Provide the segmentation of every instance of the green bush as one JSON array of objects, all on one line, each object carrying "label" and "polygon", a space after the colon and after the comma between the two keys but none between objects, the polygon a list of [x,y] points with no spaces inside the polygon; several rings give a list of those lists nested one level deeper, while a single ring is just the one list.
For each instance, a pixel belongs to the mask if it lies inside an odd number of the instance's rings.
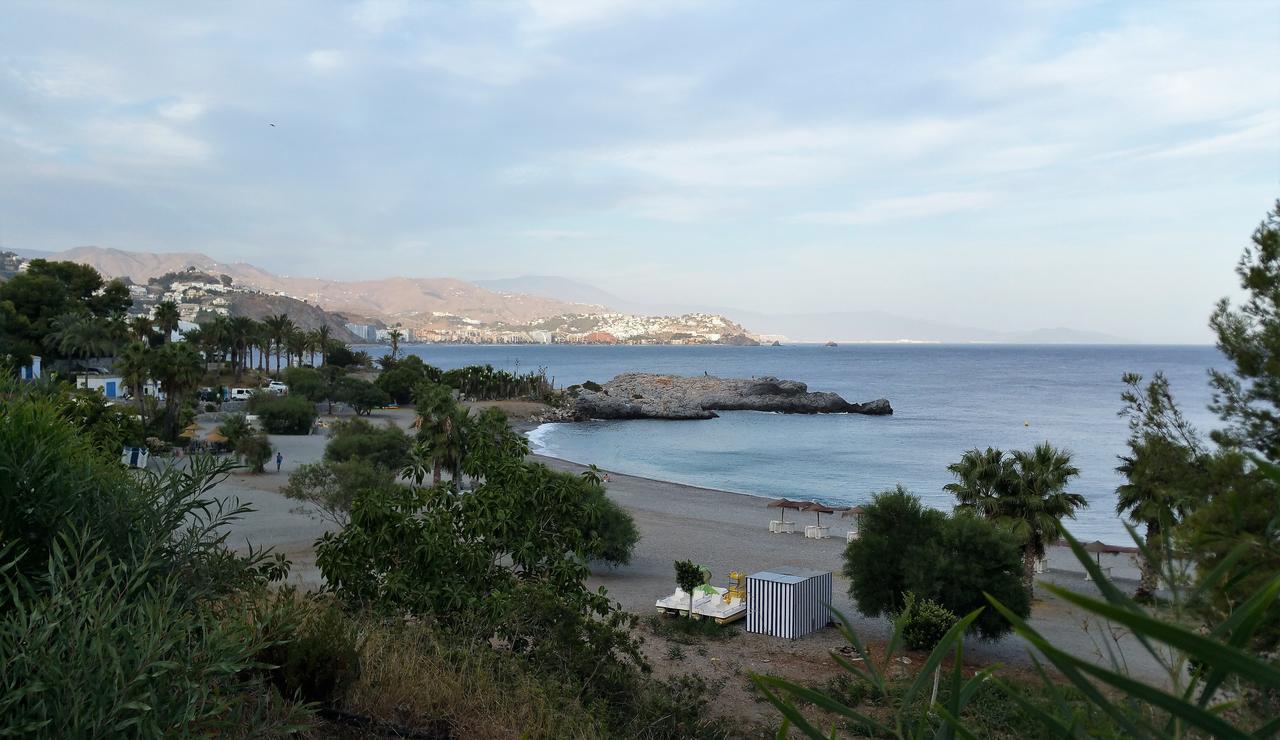
[{"label": "green bush", "polygon": [[10,576],[3,585],[18,597],[0,617],[0,655],[6,656],[0,684],[5,734],[47,738],[129,736],[143,737],[220,735],[229,733],[270,734],[306,718],[295,709],[276,709],[280,716],[270,717],[269,698],[255,673],[256,655],[270,645],[240,604],[226,603],[216,611],[196,606],[176,576],[161,576],[160,561],[133,563],[112,560],[85,532],[69,535],[51,555],[44,576],[47,594],[26,590]]},{"label": "green bush", "polygon": [[306,721],[306,716],[266,691],[253,657],[276,639],[254,616],[254,600],[269,580],[283,578],[288,566],[280,559],[270,561],[259,551],[240,556],[224,547],[225,527],[249,510],[220,501],[208,492],[231,470],[228,464],[201,456],[157,474],[135,474],[96,450],[90,436],[60,411],[72,397],[12,386],[0,388],[7,401],[0,405],[0,662],[0,733],[37,737],[75,737],[276,734]]},{"label": "green bush", "polygon": [[246,436],[253,434],[253,429],[244,414],[236,414],[227,418],[218,426],[218,432],[227,438],[227,445],[233,449],[237,447],[240,440]]},{"label": "green bush", "polygon": [[368,381],[348,376],[340,379],[336,382],[333,394],[334,400],[348,404],[357,415],[369,415],[373,409],[390,405],[392,397],[376,385]]},{"label": "green bush", "polygon": [[265,394],[256,400],[253,408],[267,432],[272,434],[299,435],[309,434],[317,416],[314,404],[305,398],[294,396],[274,396]]},{"label": "green bush", "polygon": [[357,458],[366,460],[386,470],[399,471],[408,463],[412,439],[405,431],[391,423],[384,426],[377,426],[363,419],[352,419],[338,422],[332,426],[324,455],[325,459],[334,462],[345,462]]},{"label": "green bush", "polygon": [[377,388],[389,395],[397,404],[408,404],[412,398],[414,387],[427,377],[422,368],[404,364],[403,360],[401,363],[379,374],[374,382]]},{"label": "green bush", "polygon": [[261,433],[248,433],[239,438],[234,448],[236,454],[240,456],[249,467],[253,473],[263,473],[266,464],[270,459],[274,451],[266,435]]},{"label": "green bush", "polygon": [[603,389],[601,385],[593,381],[588,380],[581,384],[581,387],[587,390],[594,392],[601,392]]},{"label": "green bush", "polygon": [[[954,614],[966,614],[985,605],[985,593],[997,597],[1018,615],[1025,617],[1030,613],[1030,596],[1022,580],[1022,561],[1018,542],[997,524],[965,512],[951,516],[927,508],[915,497],[901,487],[877,495],[860,516],[860,537],[846,546],[844,573],[850,580],[850,595],[863,613],[871,616],[898,614],[904,610],[906,593],[933,601]],[[987,608],[971,624],[971,629],[985,639],[995,639],[1009,632],[1012,626],[1003,614]]]},{"label": "green bush", "polygon": [[352,503],[356,496],[366,491],[381,489],[395,485],[395,473],[366,459],[357,457],[342,462],[326,461],[302,465],[290,475],[288,483],[280,490],[284,496],[309,503],[316,507],[322,517],[342,526],[347,523]]},{"label": "green bush", "polygon": [[314,368],[300,367],[293,367],[285,370],[283,375],[284,381],[289,387],[290,396],[302,397],[314,403],[319,403],[328,400],[330,393],[330,383],[323,372]]},{"label": "green bush", "polygon": [[329,600],[312,600],[303,607],[304,615],[290,639],[277,642],[258,654],[260,661],[276,667],[269,674],[282,696],[299,701],[331,705],[339,701],[351,685],[360,677],[360,642],[356,623]]},{"label": "green bush", "polygon": [[908,648],[914,650],[931,650],[958,620],[956,614],[929,599],[918,599],[909,593],[902,615],[906,621],[902,630],[904,642]]},{"label": "green bush", "polygon": [[605,495],[602,488],[595,486],[592,495],[598,497],[598,509],[596,513],[594,535],[599,541],[593,557],[607,564],[616,566],[629,564],[635,547],[641,537],[631,514]]}]

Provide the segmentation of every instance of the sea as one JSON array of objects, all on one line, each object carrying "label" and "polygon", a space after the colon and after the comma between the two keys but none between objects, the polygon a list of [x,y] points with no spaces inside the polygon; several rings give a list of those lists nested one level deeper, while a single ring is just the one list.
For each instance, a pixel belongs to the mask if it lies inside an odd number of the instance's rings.
[{"label": "sea", "polygon": [[[946,469],[969,448],[1025,449],[1045,441],[1070,451],[1081,473],[1069,489],[1084,495],[1090,504],[1067,527],[1078,538],[1128,545],[1130,539],[1114,509],[1118,456],[1124,452],[1128,423],[1120,416],[1123,373],[1165,373],[1186,416],[1205,434],[1221,424],[1209,410],[1208,368],[1226,366],[1226,360],[1211,346],[845,344],[837,347],[805,344],[750,347],[688,346],[466,345],[405,345],[402,350],[444,370],[478,363],[518,372],[543,370],[560,387],[591,380],[603,383],[618,373],[634,371],[729,377],[773,376],[803,381],[814,391],[834,391],[853,403],[887,397],[895,410],[892,416],[874,417],[850,414],[794,415],[754,412],[723,412],[718,419],[699,421],[628,420],[543,425],[528,434],[533,450],[542,454],[628,474],[772,498],[783,497],[852,506],[867,501],[876,493],[901,484],[933,508],[950,509],[954,500],[942,487],[953,479]],[[377,346],[365,349],[377,357],[387,350]]]}]

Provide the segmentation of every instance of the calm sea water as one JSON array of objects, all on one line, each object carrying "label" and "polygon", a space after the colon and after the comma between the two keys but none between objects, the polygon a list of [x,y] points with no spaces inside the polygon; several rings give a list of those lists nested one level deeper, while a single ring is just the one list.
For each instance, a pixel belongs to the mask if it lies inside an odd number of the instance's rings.
[{"label": "calm sea water", "polygon": [[1118,417],[1123,372],[1166,373],[1187,416],[1205,432],[1217,425],[1208,409],[1207,369],[1225,362],[1213,347],[1132,346],[847,345],[833,348],[811,345],[773,347],[561,346],[477,346],[415,345],[405,349],[442,369],[480,363],[523,372],[544,366],[559,386],[590,380],[602,382],[621,372],[642,371],[744,377],[770,375],[807,382],[812,390],[836,391],[852,402],[888,397],[896,411],[893,416],[828,415],[806,416],[731,411],[709,421],[613,421],[544,425],[530,435],[535,451],[615,471],[764,496],[812,499],[851,505],[900,483],[935,507],[950,508],[952,499],[941,487],[952,480],[945,467],[970,447],[1026,448],[1045,440],[1071,451],[1082,474],[1073,485],[1091,504],[1069,528],[1080,537],[1127,543],[1127,537],[1114,511],[1114,491],[1120,480],[1114,469],[1128,433],[1125,421]]}]

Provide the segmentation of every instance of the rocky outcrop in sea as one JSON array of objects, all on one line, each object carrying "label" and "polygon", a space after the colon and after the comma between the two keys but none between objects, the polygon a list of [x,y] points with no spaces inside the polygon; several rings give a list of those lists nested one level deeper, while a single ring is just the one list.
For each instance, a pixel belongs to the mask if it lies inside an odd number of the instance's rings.
[{"label": "rocky outcrop in sea", "polygon": [[768,377],[745,379],[726,379],[710,376],[682,376],[627,372],[602,385],[590,383],[570,388],[572,401],[563,414],[567,419],[633,419],[646,418],[679,420],[716,418],[716,411],[746,410],[801,414],[832,413],[854,413],[872,415],[891,415],[893,411],[888,399],[879,399],[863,403],[851,403],[834,393],[809,391],[805,383]]}]

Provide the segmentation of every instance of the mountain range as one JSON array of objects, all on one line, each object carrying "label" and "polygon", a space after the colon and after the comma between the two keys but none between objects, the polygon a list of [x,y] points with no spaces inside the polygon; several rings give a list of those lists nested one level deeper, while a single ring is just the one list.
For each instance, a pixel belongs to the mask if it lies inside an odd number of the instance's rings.
[{"label": "mountain range", "polygon": [[57,258],[91,265],[107,276],[127,277],[137,283],[194,266],[208,273],[228,275],[237,283],[268,292],[292,296],[352,317],[418,325],[434,317],[460,318],[474,324],[528,325],[552,316],[614,312],[641,315],[711,314],[727,317],[752,333],[797,342],[855,342],[1118,343],[1126,340],[1108,334],[1062,327],[1013,332],[966,326],[872,310],[818,313],[770,314],[730,307],[695,304],[660,304],[631,300],[578,281],[555,276],[526,276],[504,279],[467,281],[447,277],[425,278],[394,277],[376,280],[346,281],[276,275],[248,263],[223,263],[199,252],[136,252],[89,246],[57,252],[14,251],[23,256]]}]

